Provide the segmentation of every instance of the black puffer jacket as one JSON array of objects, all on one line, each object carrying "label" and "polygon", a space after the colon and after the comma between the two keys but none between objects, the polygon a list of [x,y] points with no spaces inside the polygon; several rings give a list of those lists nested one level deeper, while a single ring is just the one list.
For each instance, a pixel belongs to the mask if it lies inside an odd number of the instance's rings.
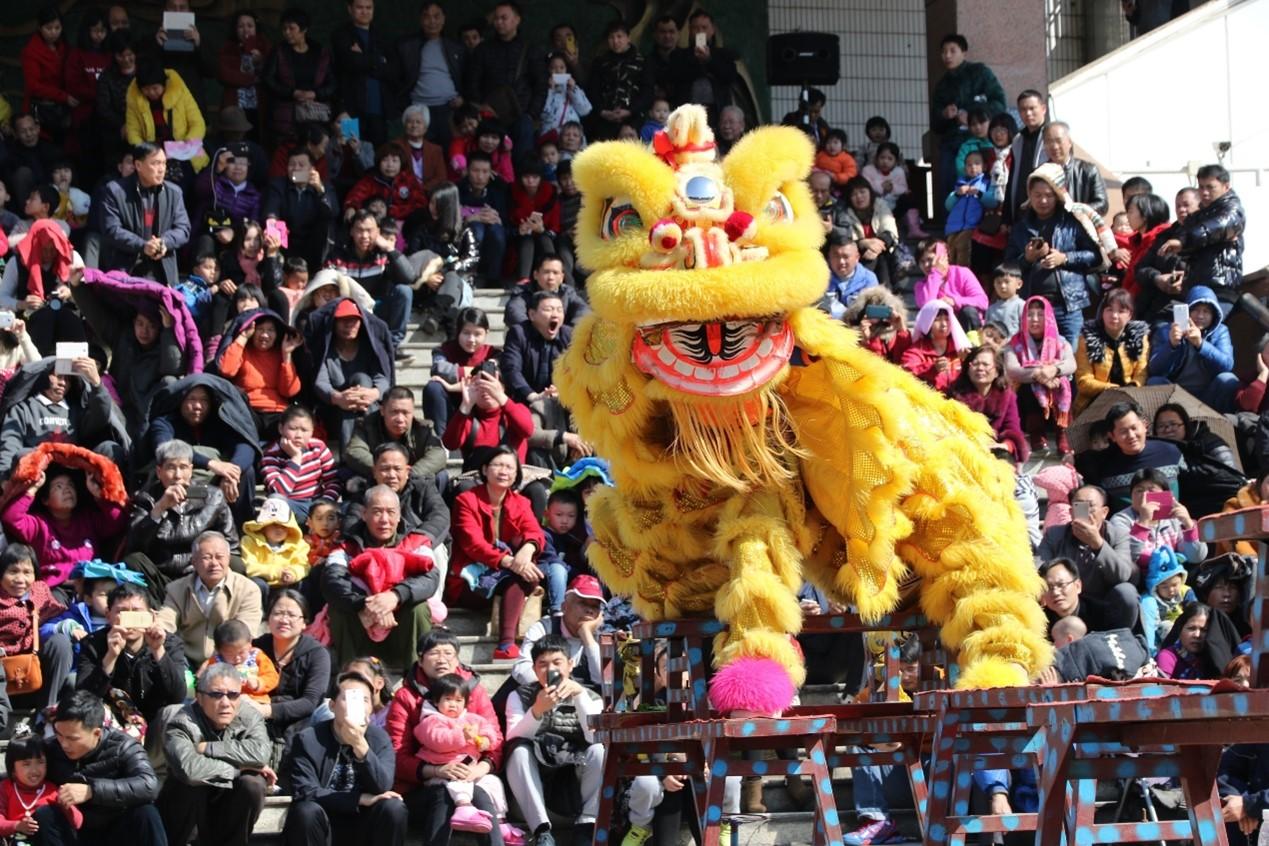
[{"label": "black puffer jacket", "polygon": [[148,721],[154,720],[163,706],[183,704],[188,688],[185,676],[186,663],[183,642],[178,634],[168,634],[165,640],[163,659],[156,661],[149,647],[144,645],[137,655],[129,655],[126,650],[116,660],[113,672],[107,676],[103,666],[107,650],[106,642],[109,631],[108,627],[98,630],[81,641],[77,669],[77,688],[105,698],[113,688],[127,693],[131,701]]},{"label": "black puffer jacket", "polygon": [[55,738],[45,739],[44,746],[48,769],[47,779],[54,784],[80,783],[89,785],[93,798],[79,806],[84,818],[83,831],[94,831],[111,825],[120,814],[130,808],[154,802],[158,796],[159,788],[157,777],[142,746],[129,736],[117,730],[105,728],[96,748],[79,760],[70,761]]},{"label": "black puffer jacket", "polygon": [[192,572],[191,551],[193,540],[204,531],[213,530],[222,533],[229,541],[232,555],[239,555],[238,534],[232,514],[221,489],[214,485],[206,485],[207,497],[201,501],[189,499],[167,510],[157,522],[151,515],[155,505],[164,493],[160,483],[149,490],[137,493],[132,502],[128,548],[129,552],[144,552],[167,577],[174,580]]},{"label": "black puffer jacket", "polygon": [[1179,237],[1182,243],[1181,254],[1188,261],[1186,284],[1206,284],[1216,289],[1235,289],[1240,284],[1243,272],[1242,263],[1246,217],[1240,200],[1234,191],[1230,190],[1206,208],[1202,208],[1189,215],[1180,230]]}]

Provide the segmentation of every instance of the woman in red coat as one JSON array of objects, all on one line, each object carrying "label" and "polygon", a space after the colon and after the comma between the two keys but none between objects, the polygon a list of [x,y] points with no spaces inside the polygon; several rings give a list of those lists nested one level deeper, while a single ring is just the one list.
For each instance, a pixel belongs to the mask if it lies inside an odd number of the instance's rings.
[{"label": "woman in red coat", "polygon": [[459,495],[453,505],[451,526],[453,550],[446,588],[445,602],[452,606],[480,609],[490,607],[492,597],[498,593],[502,598],[497,649],[493,656],[495,660],[515,660],[520,656],[516,641],[519,622],[527,597],[543,579],[544,575],[535,562],[545,547],[544,534],[528,498],[516,492],[521,482],[521,465],[515,451],[504,445],[490,451],[479,469],[482,484]]},{"label": "woman in red coat", "polygon": [[20,54],[24,91],[24,111],[34,113],[40,122],[43,135],[59,143],[68,127],[71,111],[80,105],[80,101],[66,90],[64,81],[67,50],[63,37],[63,22],[58,7],[47,4],[37,14],[38,27]]},{"label": "woman in red coat", "polygon": [[901,360],[901,366],[936,389],[947,394],[961,372],[961,356],[970,349],[971,345],[964,331],[958,322],[949,304],[941,300],[932,300],[924,305],[918,313],[915,330],[912,334],[913,343],[904,353]]},{"label": "woman in red coat", "polygon": [[982,413],[991,423],[999,442],[1003,443],[1020,462],[1029,458],[1030,450],[1021,427],[1016,392],[1006,379],[1002,355],[995,347],[980,346],[971,350],[964,360],[962,371],[952,388],[952,396],[973,410]]},{"label": "woman in red coat", "polygon": [[1151,249],[1159,235],[1170,227],[1169,210],[1166,201],[1154,194],[1139,194],[1131,197],[1126,204],[1128,221],[1134,232],[1129,238],[1130,257],[1122,286],[1136,297],[1139,293],[1139,286],[1135,277],[1136,266]]}]

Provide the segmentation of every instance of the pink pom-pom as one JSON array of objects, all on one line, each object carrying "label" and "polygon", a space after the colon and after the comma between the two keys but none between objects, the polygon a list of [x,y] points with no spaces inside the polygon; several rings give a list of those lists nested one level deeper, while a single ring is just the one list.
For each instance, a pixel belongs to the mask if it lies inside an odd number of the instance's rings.
[{"label": "pink pom-pom", "polygon": [[770,659],[763,658],[743,657],[721,668],[714,676],[710,685],[709,702],[716,711],[727,713],[741,711],[756,715],[777,716],[790,706],[796,694],[796,689],[787,673],[781,665]]}]

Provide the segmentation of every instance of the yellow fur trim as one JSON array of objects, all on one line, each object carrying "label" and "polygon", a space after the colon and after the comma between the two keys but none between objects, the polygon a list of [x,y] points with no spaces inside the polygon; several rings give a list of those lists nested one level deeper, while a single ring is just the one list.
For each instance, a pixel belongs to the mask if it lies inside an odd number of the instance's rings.
[{"label": "yellow fur trim", "polygon": [[1028,684],[1028,673],[1016,664],[998,658],[986,657],[971,665],[962,669],[956,685],[961,689],[991,688],[998,687],[1023,686]]}]

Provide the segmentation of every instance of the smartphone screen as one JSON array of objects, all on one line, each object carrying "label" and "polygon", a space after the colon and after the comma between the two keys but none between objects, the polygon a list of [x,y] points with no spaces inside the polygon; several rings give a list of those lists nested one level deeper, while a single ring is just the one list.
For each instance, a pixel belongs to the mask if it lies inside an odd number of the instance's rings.
[{"label": "smartphone screen", "polygon": [[699,49],[703,49],[707,47],[707,37],[705,33],[701,32],[696,34],[694,38],[695,47]]},{"label": "smartphone screen", "polygon": [[361,689],[354,689],[350,688],[344,692],[345,700],[345,713],[347,721],[351,724],[362,726],[366,725],[368,720],[368,704],[366,691]]},{"label": "smartphone screen", "polygon": [[1181,328],[1183,332],[1188,330],[1190,324],[1189,315],[1189,309],[1188,305],[1178,303],[1173,305],[1173,323]]},{"label": "smartphone screen", "polygon": [[1086,522],[1091,519],[1091,504],[1088,502],[1081,501],[1073,503],[1072,509],[1074,519]]},{"label": "smartphone screen", "polygon": [[562,674],[557,670],[550,670],[547,675],[547,687],[556,687],[562,680]]},{"label": "smartphone screen", "polygon": [[1174,507],[1174,498],[1170,491],[1150,491],[1145,494],[1145,502],[1155,504],[1155,519],[1160,519],[1171,514]]}]

